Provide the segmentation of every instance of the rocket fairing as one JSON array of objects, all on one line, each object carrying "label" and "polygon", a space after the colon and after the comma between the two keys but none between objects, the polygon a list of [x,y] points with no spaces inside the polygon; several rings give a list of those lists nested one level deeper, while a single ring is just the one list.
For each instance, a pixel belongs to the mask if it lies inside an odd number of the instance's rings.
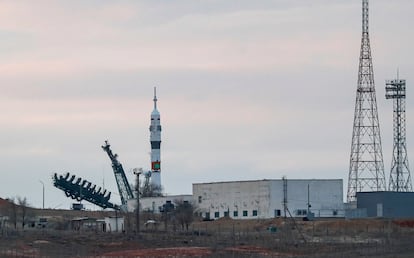
[{"label": "rocket fairing", "polygon": [[151,124],[149,128],[150,132],[151,154],[151,183],[152,185],[160,187],[161,190],[161,179],[160,175],[161,171],[161,159],[160,155],[161,137],[161,133],[160,114],[157,108],[157,102],[156,89],[154,86],[154,108],[151,114]]}]

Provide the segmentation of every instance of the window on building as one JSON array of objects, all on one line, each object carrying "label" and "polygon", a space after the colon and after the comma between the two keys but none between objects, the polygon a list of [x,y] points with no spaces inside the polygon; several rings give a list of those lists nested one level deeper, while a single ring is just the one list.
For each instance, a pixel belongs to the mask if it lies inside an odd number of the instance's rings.
[{"label": "window on building", "polygon": [[198,203],[202,203],[202,196],[198,196]]},{"label": "window on building", "polygon": [[249,211],[245,210],[243,212],[243,217],[247,217],[248,216],[248,212]]},{"label": "window on building", "polygon": [[210,219],[210,212],[206,212],[205,217],[206,219]]},{"label": "window on building", "polygon": [[215,212],[215,218],[219,218],[220,212]]},{"label": "window on building", "polygon": [[258,213],[257,210],[253,210],[252,212],[252,216],[257,216]]},{"label": "window on building", "polygon": [[238,217],[238,211],[233,211],[233,217]]},{"label": "window on building", "polygon": [[333,216],[337,216],[338,215],[338,211],[337,210],[333,210]]},{"label": "window on building", "polygon": [[280,217],[281,215],[281,211],[282,210],[278,209],[276,210],[275,211],[275,217]]},{"label": "window on building", "polygon": [[304,210],[300,209],[302,210],[296,210],[296,215],[299,216],[306,216],[307,214],[307,210]]},{"label": "window on building", "polygon": [[224,217],[228,217],[229,216],[229,212],[227,211],[224,212]]}]

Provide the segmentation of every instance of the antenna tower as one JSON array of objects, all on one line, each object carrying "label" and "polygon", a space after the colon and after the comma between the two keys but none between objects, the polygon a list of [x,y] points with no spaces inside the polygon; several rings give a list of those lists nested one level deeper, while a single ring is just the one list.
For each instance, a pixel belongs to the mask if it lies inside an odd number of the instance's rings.
[{"label": "antenna tower", "polygon": [[351,149],[347,199],[348,203],[356,201],[356,192],[367,191],[385,191],[386,189],[380,131],[376,99],[373,69],[368,28],[369,13],[368,10],[368,0],[362,0],[362,36],[359,62],[358,83],[356,95],[356,100]]},{"label": "antenna tower", "polygon": [[398,78],[396,79],[386,81],[386,99],[393,99],[393,118],[394,126],[393,133],[394,137],[393,150],[393,156],[391,164],[391,168],[389,186],[389,191],[408,192],[412,191],[412,186],[407,155],[406,142],[406,122],[405,109],[406,87],[406,81]]}]

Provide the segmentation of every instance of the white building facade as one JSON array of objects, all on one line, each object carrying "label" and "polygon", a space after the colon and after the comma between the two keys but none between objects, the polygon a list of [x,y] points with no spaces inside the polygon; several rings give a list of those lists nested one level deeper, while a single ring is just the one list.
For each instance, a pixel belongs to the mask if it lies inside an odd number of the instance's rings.
[{"label": "white building facade", "polygon": [[307,180],[287,179],[281,179],[279,180],[265,180],[243,181],[204,183],[197,183],[193,184],[193,196],[197,209],[203,218],[210,219],[216,219],[227,216],[236,219],[271,218],[288,216],[297,217],[305,217],[312,212],[315,217],[344,217],[343,198],[343,179],[311,179]]},{"label": "white building facade", "polygon": [[123,232],[125,231],[124,222],[124,217],[105,217],[104,220],[104,232]]}]

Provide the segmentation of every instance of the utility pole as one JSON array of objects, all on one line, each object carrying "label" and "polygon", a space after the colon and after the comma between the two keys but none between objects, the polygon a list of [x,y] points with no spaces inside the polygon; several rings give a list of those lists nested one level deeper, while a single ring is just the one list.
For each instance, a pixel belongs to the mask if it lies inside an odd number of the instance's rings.
[{"label": "utility pole", "polygon": [[46,208],[45,207],[45,189],[44,182],[41,180],[38,181],[42,184],[42,209]]},{"label": "utility pole", "polygon": [[307,190],[307,216],[309,216],[311,204],[310,206],[310,186],[308,183]]},{"label": "utility pole", "polygon": [[283,199],[284,215],[285,220],[287,217],[287,213],[288,209],[287,204],[288,203],[287,200],[287,179],[284,175],[282,178],[283,184]]},{"label": "utility pole", "polygon": [[140,230],[140,214],[139,212],[140,208],[140,204],[139,197],[140,199],[139,185],[140,187],[139,179],[139,175],[142,174],[143,171],[142,168],[135,168],[134,167],[133,172],[136,176],[136,197],[137,201],[136,214],[136,234],[139,234]]}]

